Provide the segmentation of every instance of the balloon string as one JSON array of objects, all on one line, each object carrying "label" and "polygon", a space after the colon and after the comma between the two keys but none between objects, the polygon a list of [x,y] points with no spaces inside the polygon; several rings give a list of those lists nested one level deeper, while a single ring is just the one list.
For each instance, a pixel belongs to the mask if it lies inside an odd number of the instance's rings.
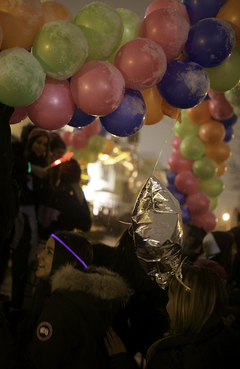
[{"label": "balloon string", "polygon": [[[174,127],[175,126],[173,126],[166,140],[163,145],[161,150],[160,151],[159,155],[153,170],[153,176],[156,171],[156,168],[158,164],[163,151],[167,143],[168,142],[171,135],[173,131]],[[175,121],[175,123],[176,123],[181,115],[181,111]]]}]

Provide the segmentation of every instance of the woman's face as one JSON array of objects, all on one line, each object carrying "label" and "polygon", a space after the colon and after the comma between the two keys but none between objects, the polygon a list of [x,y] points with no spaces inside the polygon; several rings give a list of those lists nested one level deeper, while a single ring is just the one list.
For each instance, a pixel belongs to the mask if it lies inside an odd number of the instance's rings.
[{"label": "woman's face", "polygon": [[44,136],[39,136],[33,143],[32,148],[32,152],[34,152],[37,157],[39,157],[43,155],[46,152],[48,144],[48,138]]},{"label": "woman's face", "polygon": [[55,247],[55,241],[51,236],[46,243],[45,248],[37,257],[38,259],[38,267],[36,271],[36,276],[44,280],[46,280],[49,278],[52,268],[53,259]]},{"label": "woman's face", "polygon": [[173,313],[173,298],[172,294],[168,291],[168,297],[169,299],[167,304],[166,307],[167,312],[170,318],[171,319],[172,319]]}]

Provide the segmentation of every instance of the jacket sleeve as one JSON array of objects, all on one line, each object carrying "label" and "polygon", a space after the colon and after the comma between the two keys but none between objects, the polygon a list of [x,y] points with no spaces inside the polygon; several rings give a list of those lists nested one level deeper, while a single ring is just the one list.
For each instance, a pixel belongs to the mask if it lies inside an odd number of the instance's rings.
[{"label": "jacket sleeve", "polygon": [[139,369],[139,367],[137,363],[132,355],[126,352],[122,353],[121,353],[111,356],[110,359],[110,365],[111,369]]}]

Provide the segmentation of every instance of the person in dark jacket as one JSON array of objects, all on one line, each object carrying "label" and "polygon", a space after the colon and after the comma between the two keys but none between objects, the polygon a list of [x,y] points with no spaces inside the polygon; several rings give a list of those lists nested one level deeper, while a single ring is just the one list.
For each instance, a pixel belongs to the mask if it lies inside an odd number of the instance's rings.
[{"label": "person in dark jacket", "polygon": [[90,229],[92,224],[91,216],[88,205],[80,184],[81,178],[81,167],[75,159],[71,159],[68,161],[64,162],[57,166],[58,170],[58,180],[51,193],[47,206],[40,206],[38,214],[39,228],[39,235],[41,239],[47,240],[51,234],[58,230],[64,230],[71,231],[75,229],[75,228],[87,233]]},{"label": "person in dark jacket", "polygon": [[25,353],[22,363],[23,369],[34,368],[44,368],[48,369],[61,368],[81,368],[96,369],[108,368],[108,357],[104,342],[104,338],[107,329],[118,309],[128,296],[128,286],[119,275],[104,268],[91,267],[92,257],[92,247],[86,238],[78,232],[70,232],[60,231],[51,235],[43,252],[38,255],[39,264],[36,274],[44,283],[45,287],[36,290],[36,299],[31,312],[23,323],[21,332],[18,337],[20,353]]},{"label": "person in dark jacket", "polygon": [[[167,306],[167,310],[171,321],[170,330],[167,336],[155,342],[149,349],[147,355],[147,369],[190,369],[195,368],[199,369],[226,368],[235,368],[240,359],[240,342],[234,331],[223,323],[222,315],[227,303],[227,293],[226,288],[219,277],[216,272],[208,268],[196,266],[191,267],[185,267],[183,270],[183,283],[191,289],[189,290],[174,277],[170,281],[168,290],[169,300]],[[106,335],[105,343],[111,358],[111,368],[118,369],[136,368],[136,364],[126,351],[121,341],[114,331],[111,328]]]}]

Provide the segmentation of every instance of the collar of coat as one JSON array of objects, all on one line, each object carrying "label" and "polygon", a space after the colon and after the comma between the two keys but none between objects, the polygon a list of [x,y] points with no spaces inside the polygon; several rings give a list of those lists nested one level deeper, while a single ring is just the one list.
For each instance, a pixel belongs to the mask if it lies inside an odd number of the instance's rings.
[{"label": "collar of coat", "polygon": [[89,294],[104,300],[123,300],[129,296],[129,292],[128,287],[125,281],[117,274],[108,270],[108,269],[101,267],[90,269],[85,272],[80,271],[69,264],[62,267],[58,270],[54,274],[51,279],[51,288],[52,292],[76,292],[78,291]]}]

